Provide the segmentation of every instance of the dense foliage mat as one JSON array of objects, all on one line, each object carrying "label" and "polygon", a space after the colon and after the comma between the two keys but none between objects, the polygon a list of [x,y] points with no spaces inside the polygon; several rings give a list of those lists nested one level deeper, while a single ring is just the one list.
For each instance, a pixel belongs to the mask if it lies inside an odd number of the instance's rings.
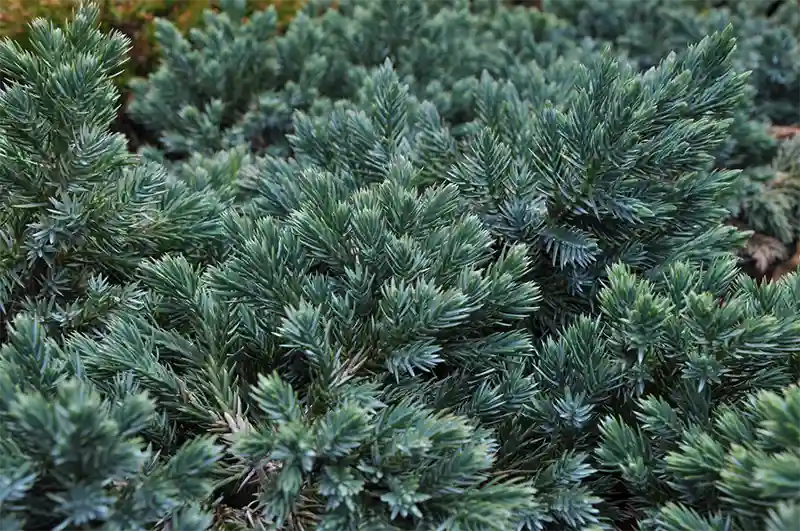
[{"label": "dense foliage mat", "polygon": [[[733,5],[688,19],[680,28],[650,27],[659,44],[639,44],[632,29],[607,27],[586,2],[542,2],[540,10],[508,8],[493,0],[311,1],[283,34],[274,8],[243,17],[242,2],[228,1],[188,38],[166,21],[156,23],[165,61],[149,78],[136,81],[130,113],[160,135],[160,143],[131,155],[124,137],[110,132],[120,96],[114,83],[130,44],[120,33],[99,30],[99,10],[83,6],[63,29],[40,20],[30,26],[30,48],[6,39],[0,46],[0,300],[4,327],[0,349],[0,528],[75,530],[553,530],[730,531],[795,529],[800,518],[800,275],[792,271],[767,284],[745,274],[737,254],[750,236],[727,221],[756,189],[756,174],[791,173],[791,150],[769,135],[765,124],[792,113],[791,99],[753,51],[766,45],[743,30]],[[792,34],[773,28],[777,56],[790,63]],[[689,6],[675,1],[670,14],[689,17]]]}]

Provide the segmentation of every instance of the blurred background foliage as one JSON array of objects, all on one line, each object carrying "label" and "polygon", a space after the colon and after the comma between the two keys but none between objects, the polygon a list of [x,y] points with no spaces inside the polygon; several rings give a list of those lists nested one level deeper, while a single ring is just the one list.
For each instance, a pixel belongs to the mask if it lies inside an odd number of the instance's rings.
[{"label": "blurred background foliage", "polygon": [[[103,30],[116,29],[128,36],[131,40],[132,49],[125,73],[117,79],[117,85],[124,93],[131,77],[148,75],[154,68],[158,59],[158,49],[154,33],[154,22],[156,18],[164,18],[169,20],[185,33],[190,29],[203,24],[203,11],[210,9],[215,11],[219,9],[220,0],[98,0],[101,13],[101,23]],[[81,0],[0,0],[0,38],[11,37],[24,45],[27,41],[28,23],[39,16],[59,22],[69,19]],[[274,6],[279,15],[280,24],[284,27],[302,6],[305,0],[246,0],[246,14]]]},{"label": "blurred background foliage", "polygon": [[[125,112],[130,95],[129,84],[132,78],[146,77],[155,70],[159,60],[159,52],[155,31],[155,21],[160,18],[170,20],[185,36],[193,28],[203,26],[203,14],[206,10],[219,11],[221,0],[96,0],[100,13],[101,28],[105,31],[116,29],[131,39],[131,48],[125,69],[114,81],[121,94],[123,102],[113,129],[127,136],[131,150],[135,151],[141,142],[147,142],[147,132],[129,118]],[[80,4],[80,0],[0,0],[0,38],[11,37],[25,47],[28,42],[29,23],[40,16],[59,24],[70,18]],[[246,0],[245,17],[273,5],[279,16],[279,30],[283,30],[304,4],[306,0]]]}]

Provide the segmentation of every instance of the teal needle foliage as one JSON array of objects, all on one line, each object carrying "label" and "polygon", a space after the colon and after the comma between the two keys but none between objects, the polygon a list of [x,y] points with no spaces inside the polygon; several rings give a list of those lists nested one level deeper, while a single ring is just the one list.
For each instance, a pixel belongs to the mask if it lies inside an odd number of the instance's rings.
[{"label": "teal needle foliage", "polygon": [[[734,204],[755,196],[755,175],[784,170],[758,121],[785,115],[792,79],[777,80],[754,52],[775,46],[779,63],[791,56],[792,11],[783,11],[784,25],[740,1],[704,14],[683,3],[634,5],[617,0],[602,14],[586,2],[544,1],[543,11],[507,7],[495,0],[367,0],[311,1],[284,34],[277,34],[274,10],[241,18],[242,2],[230,0],[186,37],[164,21],[157,25],[165,61],[148,79],[136,81],[130,113],[158,136],[158,144],[131,155],[124,138],[110,131],[119,100],[111,81],[123,63],[128,41],[96,29],[96,8],[83,5],[63,28],[37,20],[30,52],[7,40],[0,44],[0,284],[4,317],[0,347],[0,527],[4,530],[400,530],[594,531],[787,530],[796,528],[800,431],[800,275],[763,285],[742,273],[736,254],[748,236],[727,224]],[[665,10],[664,26],[651,26],[641,9]],[[747,153],[761,153],[758,164],[744,163]],[[636,28],[624,28],[626,5]],[[746,138],[762,138],[767,154]],[[762,41],[751,33],[769,26]]]}]

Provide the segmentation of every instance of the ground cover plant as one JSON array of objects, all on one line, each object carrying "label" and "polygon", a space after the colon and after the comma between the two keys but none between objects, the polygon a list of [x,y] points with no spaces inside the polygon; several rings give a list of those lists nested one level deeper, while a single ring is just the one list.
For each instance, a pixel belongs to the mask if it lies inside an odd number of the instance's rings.
[{"label": "ground cover plant", "polygon": [[736,70],[750,70],[751,101],[734,125],[728,145],[717,157],[719,166],[744,170],[739,196],[730,205],[736,224],[757,231],[744,253],[750,259],[749,270],[753,275],[777,278],[794,268],[800,261],[797,244],[800,239],[798,218],[797,171],[800,113],[798,98],[800,91],[800,7],[793,1],[755,2],[748,0],[671,1],[655,0],[642,1],[614,0],[602,4],[577,0],[545,0],[540,8],[569,22],[579,34],[610,43],[641,67],[648,67],[670,50],[696,40],[729,24],[733,25],[737,39]]},{"label": "ground cover plant", "polygon": [[[165,60],[148,78],[134,82],[130,114],[158,136],[158,142],[136,152],[110,128],[121,101],[115,81],[131,43],[121,34],[100,29],[98,9],[85,4],[62,28],[41,19],[31,26],[29,48],[7,39],[0,44],[0,312],[0,529],[80,530],[614,530],[790,530],[800,524],[800,275],[791,271],[765,284],[745,273],[739,254],[751,236],[729,221],[757,190],[756,173],[792,173],[792,150],[768,134],[769,122],[792,121],[791,72],[777,80],[753,51],[763,44],[741,27],[735,4],[697,16],[656,44],[639,43],[625,29],[594,25],[589,3],[543,1],[537,10],[489,0],[311,1],[282,34],[274,8],[243,17],[243,2],[228,0],[187,38],[166,21],[156,23]],[[797,47],[778,26],[772,43],[787,66]],[[662,16],[695,13],[676,0]],[[761,159],[736,166],[751,151]],[[787,29],[795,12],[782,12]]]}]

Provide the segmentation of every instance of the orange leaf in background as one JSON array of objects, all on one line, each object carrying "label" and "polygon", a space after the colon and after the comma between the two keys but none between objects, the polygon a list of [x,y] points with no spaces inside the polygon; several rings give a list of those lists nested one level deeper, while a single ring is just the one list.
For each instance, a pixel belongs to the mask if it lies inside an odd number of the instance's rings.
[{"label": "orange leaf in background", "polygon": [[794,253],[788,260],[778,266],[773,273],[772,278],[773,282],[779,280],[784,276],[795,271],[800,265],[800,240],[797,241]]},{"label": "orange leaf in background", "polygon": [[796,135],[800,134],[800,127],[790,126],[770,126],[770,131],[773,136],[778,139],[785,139],[790,138]]}]

